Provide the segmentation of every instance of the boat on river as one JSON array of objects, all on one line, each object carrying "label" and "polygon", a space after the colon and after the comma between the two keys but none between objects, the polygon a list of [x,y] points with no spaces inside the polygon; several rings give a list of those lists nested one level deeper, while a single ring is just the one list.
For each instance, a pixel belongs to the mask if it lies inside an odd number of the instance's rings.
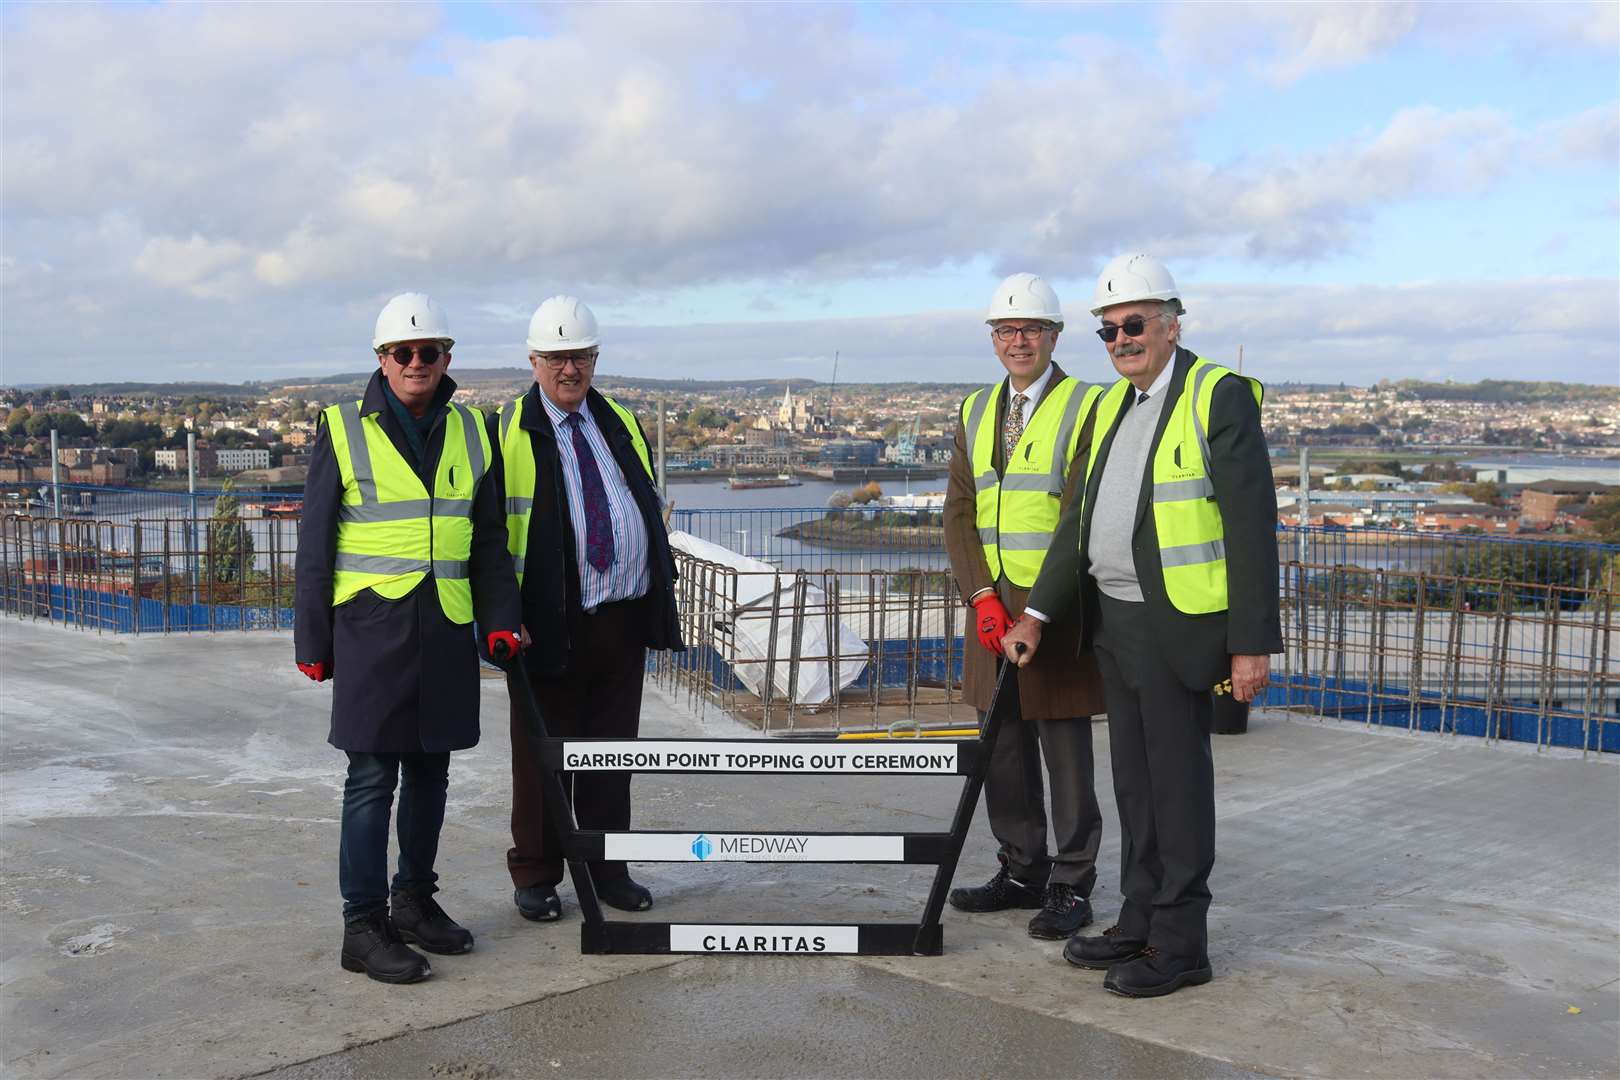
[{"label": "boat on river", "polygon": [[773,476],[742,477],[734,473],[728,480],[728,487],[732,490],[746,490],[802,486],[802,482],[786,471]]}]

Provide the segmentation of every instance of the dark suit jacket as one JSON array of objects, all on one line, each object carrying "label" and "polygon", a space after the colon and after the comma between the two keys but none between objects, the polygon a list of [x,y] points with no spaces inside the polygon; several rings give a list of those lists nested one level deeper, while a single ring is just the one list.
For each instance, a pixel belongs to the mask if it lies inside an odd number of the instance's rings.
[{"label": "dark suit jacket", "polygon": [[[1211,477],[1225,532],[1229,610],[1205,615],[1187,615],[1176,610],[1165,595],[1154,519],[1151,512],[1152,454],[1142,480],[1133,535],[1134,560],[1145,603],[1178,677],[1191,689],[1207,689],[1230,673],[1230,655],[1272,654],[1281,650],[1275,491],[1257,404],[1245,379],[1227,377],[1218,384],[1212,397],[1209,432]],[[1097,623],[1097,588],[1088,570],[1090,528],[1096,493],[1124,409],[1108,431],[1093,435],[1103,440],[1083,500],[1066,510],[1028,604],[1057,622],[1074,617],[1082,624],[1082,640],[1089,645]],[[1184,387],[1186,372],[1197,357],[1178,347],[1153,443],[1155,452]]]},{"label": "dark suit jacket", "polygon": [[[534,644],[523,653],[531,671],[541,678],[556,678],[567,673],[582,611],[574,540],[554,428],[539,396],[538,386],[533,384],[523,398],[518,424],[530,434],[536,463],[536,488],[530,521],[522,596],[522,616]],[[642,514],[648,538],[649,586],[642,618],[637,622],[642,631],[640,644],[653,649],[682,649],[674,587],[676,571],[657,491],[649,479],[626,429],[602,395],[593,389],[587,393],[586,405],[604,436]],[[499,412],[490,412],[487,424],[499,458]],[[504,470],[496,469],[501,478],[504,499]]]},{"label": "dark suit jacket", "polygon": [[[1077,627],[1053,627],[1050,654],[1044,649],[1018,674],[1021,716],[1031,720],[1089,717],[1104,711],[1100,675],[1089,652],[1075,662],[1079,647]],[[970,454],[959,412],[944,509],[945,545],[964,602],[982,589],[996,587],[1014,618],[1021,614],[1029,593],[1004,580],[992,580],[977,531],[975,491]],[[978,710],[987,710],[995,681],[996,659],[978,644],[970,608],[964,637],[963,700]],[[1075,462],[1070,468],[1060,506],[1065,508],[1076,502],[1091,440],[1093,415],[1082,416]],[[1002,429],[1010,395],[1004,378],[997,413],[993,420],[997,433]],[[1030,415],[1040,408],[1051,388],[1066,375],[1054,361],[1050,379]],[[994,444],[993,463],[999,474],[1003,468],[1004,446],[999,437]]]}]

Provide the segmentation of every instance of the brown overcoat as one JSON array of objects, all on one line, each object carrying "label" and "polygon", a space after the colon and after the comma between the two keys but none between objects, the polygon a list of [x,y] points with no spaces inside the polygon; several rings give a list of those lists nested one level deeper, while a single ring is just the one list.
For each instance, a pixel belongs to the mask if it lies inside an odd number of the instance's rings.
[{"label": "brown overcoat", "polygon": [[[1105,712],[1100,675],[1092,653],[1080,653],[1078,620],[1066,619],[1046,627],[1035,659],[1019,672],[1019,699],[1024,720],[1086,718]],[[971,459],[959,410],[944,510],[945,543],[954,575],[964,602],[984,588],[995,587],[1014,619],[1022,613],[1029,592],[1003,579],[992,580],[978,535]],[[968,609],[964,649],[963,701],[980,710],[987,709],[995,681],[996,659],[978,643],[973,610]],[[1083,418],[1076,453],[1069,470],[1061,502],[1062,509],[1079,497],[1093,430],[1094,411]],[[1030,414],[1032,418],[1044,406],[1049,392],[1065,375],[1054,361],[1052,376]],[[1004,421],[1009,392],[1003,384],[995,420],[998,433]],[[1002,439],[996,438],[993,461],[999,475],[1003,468]]]}]

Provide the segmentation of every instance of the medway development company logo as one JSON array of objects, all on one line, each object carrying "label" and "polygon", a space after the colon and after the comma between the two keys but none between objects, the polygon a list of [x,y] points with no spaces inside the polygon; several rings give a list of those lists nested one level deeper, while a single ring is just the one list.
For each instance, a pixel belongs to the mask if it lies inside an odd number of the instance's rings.
[{"label": "medway development company logo", "polygon": [[604,833],[603,838],[603,857],[609,861],[646,862],[906,862],[904,834],[861,834],[681,833]]}]

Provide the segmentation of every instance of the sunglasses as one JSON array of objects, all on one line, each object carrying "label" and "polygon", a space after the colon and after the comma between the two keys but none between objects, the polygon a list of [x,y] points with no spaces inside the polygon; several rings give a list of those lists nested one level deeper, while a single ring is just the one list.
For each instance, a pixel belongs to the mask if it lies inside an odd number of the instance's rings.
[{"label": "sunglasses", "polygon": [[1146,317],[1135,315],[1129,316],[1118,325],[1106,324],[1096,329],[1096,333],[1104,343],[1112,343],[1116,341],[1121,330],[1129,337],[1140,337],[1146,329],[1147,322],[1153,319],[1169,317],[1162,313],[1158,314]]},{"label": "sunglasses", "polygon": [[425,344],[413,347],[407,344],[400,344],[386,350],[386,354],[402,367],[410,366],[413,358],[419,359],[424,366],[433,366],[447,353],[438,344]]}]

